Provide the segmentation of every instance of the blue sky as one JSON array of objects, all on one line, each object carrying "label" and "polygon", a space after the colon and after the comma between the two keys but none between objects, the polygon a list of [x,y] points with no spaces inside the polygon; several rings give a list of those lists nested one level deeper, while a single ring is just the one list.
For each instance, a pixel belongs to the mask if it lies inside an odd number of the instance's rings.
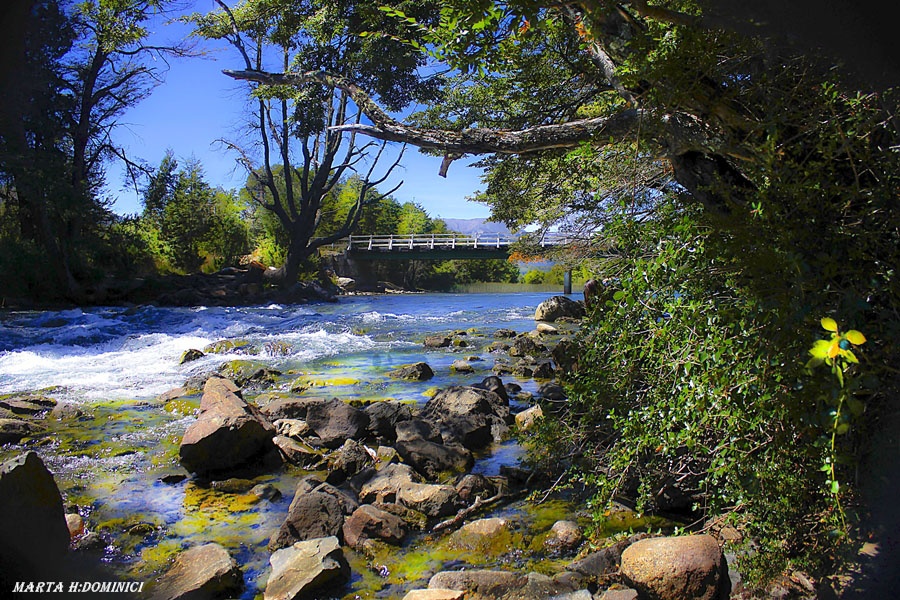
[{"label": "blue sky", "polygon": [[[208,51],[204,58],[172,59],[164,81],[149,97],[123,115],[114,137],[132,159],[140,159],[156,167],[170,148],[178,159],[196,158],[203,164],[206,179],[213,185],[228,189],[240,187],[246,179],[246,173],[235,162],[236,155],[226,150],[215,141],[223,138],[235,141],[241,140],[241,126],[246,114],[246,85],[233,81],[221,73],[224,68],[242,68],[242,63],[226,44],[204,42],[199,48]],[[387,191],[402,179],[404,184],[393,196],[401,202],[414,201],[422,205],[431,216],[450,218],[486,218],[490,213],[486,206],[464,200],[480,188],[480,170],[466,166],[472,159],[453,162],[446,179],[438,176],[441,159],[420,154],[415,148],[408,148],[400,166],[382,187]],[[121,165],[111,163],[107,171],[107,193],[114,199],[113,210],[121,215],[141,212],[139,197],[126,181]],[[190,33],[190,27],[180,24],[167,24],[161,19],[149,25],[155,43],[177,40]],[[213,0],[195,0],[190,12],[214,9]]]}]

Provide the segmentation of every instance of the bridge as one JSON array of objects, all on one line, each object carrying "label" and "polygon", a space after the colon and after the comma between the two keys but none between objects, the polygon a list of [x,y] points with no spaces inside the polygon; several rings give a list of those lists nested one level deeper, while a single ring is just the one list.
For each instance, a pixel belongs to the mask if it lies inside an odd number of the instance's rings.
[{"label": "bridge", "polygon": [[[360,260],[438,260],[461,259],[508,259],[510,246],[518,240],[520,236],[493,233],[487,234],[471,234],[448,233],[444,234],[376,235],[354,235],[347,238],[346,252],[353,258]],[[563,246],[580,240],[580,238],[558,233],[547,233],[539,241],[541,247]]]},{"label": "bridge", "polygon": [[[439,260],[462,259],[508,259],[510,247],[522,236],[495,233],[483,234],[472,234],[448,233],[444,234],[375,235],[353,235],[346,238],[346,246],[341,249],[347,257],[358,261],[377,260]],[[539,241],[540,247],[544,248],[567,245],[585,241],[584,238],[558,233],[545,233]],[[571,271],[566,271],[564,281],[564,294],[571,294]]]}]

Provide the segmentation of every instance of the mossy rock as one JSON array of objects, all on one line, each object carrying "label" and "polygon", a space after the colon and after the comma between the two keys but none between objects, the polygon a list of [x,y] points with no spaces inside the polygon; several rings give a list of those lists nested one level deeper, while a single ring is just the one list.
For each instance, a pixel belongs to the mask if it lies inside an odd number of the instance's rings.
[{"label": "mossy rock", "polygon": [[210,344],[203,348],[203,352],[209,354],[232,354],[255,355],[260,354],[260,349],[256,347],[248,340],[220,340]]}]

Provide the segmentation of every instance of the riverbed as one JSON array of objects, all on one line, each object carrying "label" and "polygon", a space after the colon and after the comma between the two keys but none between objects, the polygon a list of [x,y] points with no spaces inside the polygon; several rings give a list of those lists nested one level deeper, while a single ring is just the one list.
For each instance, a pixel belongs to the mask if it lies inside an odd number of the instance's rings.
[{"label": "riverbed", "polygon": [[[45,390],[44,394],[82,410],[83,416],[53,425],[53,433],[0,449],[3,461],[27,448],[36,450],[54,474],[68,509],[82,514],[90,530],[100,533],[107,543],[103,559],[123,577],[148,579],[159,575],[179,550],[212,540],[226,547],[244,571],[246,599],[259,595],[268,573],[268,539],[284,519],[297,480],[307,473],[295,468],[282,468],[256,478],[257,483],[271,483],[283,493],[280,499],[271,501],[212,490],[188,478],[177,460],[179,440],[196,415],[199,393],[162,403],[158,397],[196,375],[216,370],[229,361],[251,361],[282,373],[268,387],[245,390],[245,398],[253,402],[256,395],[300,393],[363,403],[388,399],[424,404],[437,388],[475,383],[490,375],[496,356],[487,351],[496,330],[532,331],[535,307],[553,294],[423,294],[346,297],[334,304],[224,308],[117,307],[0,314],[0,395]],[[431,574],[442,569],[465,567],[553,570],[553,560],[537,560],[527,550],[557,518],[580,516],[564,502],[548,502],[537,508],[521,503],[497,511],[513,522],[512,541],[477,554],[450,546],[440,536],[414,535],[401,549],[372,558],[347,552],[354,574],[347,587],[333,592],[336,598],[402,597],[405,590],[424,585]],[[518,464],[524,451],[512,440],[497,445],[477,460],[473,471],[495,476],[502,465]],[[398,381],[387,376],[388,371],[420,360],[429,363],[436,376],[427,382]],[[179,366],[181,353],[223,340],[237,342],[235,347]],[[457,332],[462,345],[428,350],[422,344],[426,335]],[[523,387],[523,399],[512,399],[513,412],[529,407],[528,394],[537,391],[537,381],[503,376]],[[455,373],[449,366],[464,355],[476,369],[474,374]]]}]

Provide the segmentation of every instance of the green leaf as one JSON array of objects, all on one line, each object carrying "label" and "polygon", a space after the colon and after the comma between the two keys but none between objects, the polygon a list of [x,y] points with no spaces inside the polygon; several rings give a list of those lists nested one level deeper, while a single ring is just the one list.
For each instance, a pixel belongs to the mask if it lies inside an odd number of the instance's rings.
[{"label": "green leaf", "polygon": [[827,356],[831,343],[827,340],[817,340],[809,351],[809,354],[816,359],[824,360]]},{"label": "green leaf", "polygon": [[851,343],[855,345],[861,345],[865,343],[866,339],[864,335],[860,332],[856,330],[851,330],[846,333],[844,337]]},{"label": "green leaf", "polygon": [[840,489],[840,486],[838,481],[834,480],[835,481],[831,481],[831,487],[830,485],[831,493],[837,495]]},{"label": "green leaf", "polygon": [[834,319],[827,317],[821,319],[821,326],[827,331],[834,332],[838,332],[838,327],[836,322]]},{"label": "green leaf", "polygon": [[836,428],[835,430],[838,435],[842,435],[846,433],[850,430],[850,425],[847,423],[840,423]]}]

